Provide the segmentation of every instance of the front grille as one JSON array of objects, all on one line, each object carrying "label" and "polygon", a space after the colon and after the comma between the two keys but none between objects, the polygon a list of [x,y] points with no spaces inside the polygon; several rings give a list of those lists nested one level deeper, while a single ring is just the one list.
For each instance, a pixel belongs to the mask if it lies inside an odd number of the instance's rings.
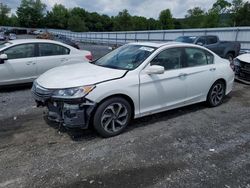
[{"label": "front grille", "polygon": [[32,87],[32,92],[34,96],[37,100],[41,100],[43,101],[48,99],[52,96],[53,92],[52,90],[47,89],[40,86],[35,82],[34,83]]},{"label": "front grille", "polygon": [[248,81],[250,81],[250,63],[247,63],[243,61],[240,61],[240,66],[237,66],[235,70],[236,71],[236,75],[241,79]]}]

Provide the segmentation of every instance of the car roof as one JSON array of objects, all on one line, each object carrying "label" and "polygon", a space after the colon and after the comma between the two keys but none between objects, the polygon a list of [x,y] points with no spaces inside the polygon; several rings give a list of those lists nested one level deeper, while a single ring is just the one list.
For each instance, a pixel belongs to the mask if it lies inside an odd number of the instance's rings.
[{"label": "car roof", "polygon": [[61,42],[53,41],[55,40],[43,39],[18,39],[14,40],[8,42],[11,43],[13,45],[21,44],[26,43],[36,43],[40,42],[45,43],[43,42],[49,43],[53,43],[62,44]]},{"label": "car roof", "polygon": [[147,46],[151,47],[158,48],[165,46],[187,46],[198,47],[196,46],[198,45],[185,43],[172,41],[170,42],[141,42],[131,43],[129,44],[136,45],[140,45]]}]

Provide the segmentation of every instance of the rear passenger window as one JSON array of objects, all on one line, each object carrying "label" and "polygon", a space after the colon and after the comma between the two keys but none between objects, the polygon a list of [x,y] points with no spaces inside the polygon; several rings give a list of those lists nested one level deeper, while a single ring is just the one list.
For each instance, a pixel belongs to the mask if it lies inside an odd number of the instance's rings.
[{"label": "rear passenger window", "polygon": [[207,37],[207,45],[213,44],[217,43],[217,37],[210,36],[212,37]]},{"label": "rear passenger window", "polygon": [[47,56],[62,55],[66,55],[70,53],[70,50],[68,48],[55,44],[46,43],[42,43],[40,44],[39,45],[39,56]]},{"label": "rear passenger window", "polygon": [[152,60],[150,64],[153,65],[159,65],[164,67],[166,71],[167,70],[170,70],[175,69],[182,68],[181,58],[182,54],[182,49],[180,48],[174,48],[172,49],[168,49],[161,52]]},{"label": "rear passenger window", "polygon": [[205,51],[201,49],[195,48],[185,48],[186,60],[186,66],[189,67],[201,66],[203,65],[212,64],[213,62],[213,55],[208,52]]}]

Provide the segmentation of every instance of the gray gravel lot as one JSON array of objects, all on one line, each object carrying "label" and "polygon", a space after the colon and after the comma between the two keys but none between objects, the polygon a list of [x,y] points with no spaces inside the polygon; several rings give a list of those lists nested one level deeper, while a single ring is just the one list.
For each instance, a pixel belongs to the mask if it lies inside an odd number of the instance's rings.
[{"label": "gray gravel lot", "polygon": [[[115,187],[173,187],[213,187],[250,188],[250,87],[237,82],[233,91],[221,106],[214,108],[209,108],[203,103],[179,109],[150,116],[133,121],[125,133],[114,138],[102,139],[92,131],[72,130],[63,130],[59,133],[56,124],[46,123],[43,118],[42,109],[31,109],[24,115],[18,116],[16,120],[12,118],[5,118],[0,120],[0,187]],[[22,91],[12,92],[5,104],[7,108],[15,104],[10,102]]]},{"label": "gray gravel lot", "polygon": [[[134,120],[124,133],[115,137],[106,139],[100,138],[93,130],[68,130],[62,129],[58,132],[58,125],[47,122],[43,115],[43,109],[36,108],[30,93],[30,86],[1,90],[0,97],[0,187],[14,188],[19,187],[94,187],[121,188],[154,187],[158,188],[167,187],[173,188],[182,187],[198,188],[202,187],[209,188],[250,188],[250,86],[235,82],[235,87],[220,107],[210,108],[202,103]],[[103,45],[96,48],[91,45],[92,49],[106,49]],[[97,54],[102,50],[97,50]]]}]

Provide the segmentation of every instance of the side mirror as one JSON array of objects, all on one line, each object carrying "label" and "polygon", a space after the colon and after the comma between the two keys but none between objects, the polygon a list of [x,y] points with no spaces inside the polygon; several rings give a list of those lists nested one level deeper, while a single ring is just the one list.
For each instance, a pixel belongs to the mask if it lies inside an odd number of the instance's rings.
[{"label": "side mirror", "polygon": [[0,57],[0,64],[3,64],[5,60],[8,60],[7,54],[1,54]]},{"label": "side mirror", "polygon": [[199,42],[198,41],[197,45],[203,46],[204,44],[205,43]]},{"label": "side mirror", "polygon": [[146,69],[146,73],[150,75],[151,74],[163,74],[165,70],[163,66],[155,65],[153,65],[151,66]]}]

